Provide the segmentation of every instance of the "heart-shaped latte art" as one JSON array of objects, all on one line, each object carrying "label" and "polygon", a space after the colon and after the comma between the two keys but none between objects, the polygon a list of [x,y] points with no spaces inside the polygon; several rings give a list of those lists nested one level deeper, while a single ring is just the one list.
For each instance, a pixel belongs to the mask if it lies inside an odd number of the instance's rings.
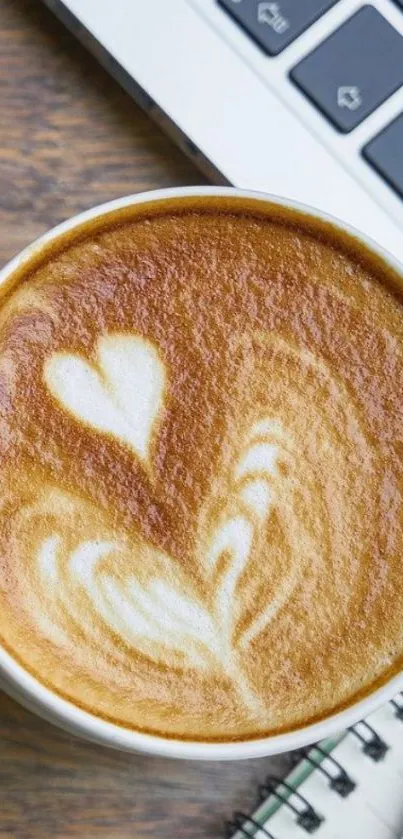
[{"label": "heart-shaped latte art", "polygon": [[[204,594],[181,568],[174,557],[140,537],[100,528],[99,512],[81,502],[51,493],[41,503],[35,502],[27,517],[42,519],[45,509],[51,509],[54,529],[44,534],[36,550],[35,583],[30,589],[42,591],[34,610],[36,617],[57,642],[52,626],[62,644],[72,643],[77,625],[91,649],[100,635],[111,659],[120,659],[123,653],[111,638],[121,638],[125,648],[163,666],[226,676],[232,683],[240,702],[255,719],[270,712],[249,680],[241,659],[248,648],[275,618],[295,588],[306,564],[311,562],[312,548],[302,520],[299,538],[305,542],[305,554],[292,540],[291,529],[287,525],[296,500],[295,477],[286,478],[289,467],[294,472],[299,458],[292,439],[278,418],[258,410],[253,418],[243,420],[242,429],[223,450],[224,461],[217,463],[217,472],[196,533],[195,549],[204,581]],[[114,333],[99,337],[94,362],[68,352],[56,352],[46,361],[43,376],[50,393],[69,414],[95,431],[106,433],[125,443],[152,470],[151,436],[163,409],[167,372],[155,346],[140,336]],[[256,567],[256,559],[268,549],[269,520],[274,511],[279,516],[292,544],[289,559],[286,551],[280,555],[288,570],[274,585],[266,585],[256,608],[253,579],[248,581],[247,568]],[[84,597],[86,618],[92,615],[87,627],[83,625],[80,608]],[[280,547],[274,540],[271,561]]]},{"label": "heart-shaped latte art", "polygon": [[[192,554],[198,559],[199,579],[164,545],[145,537],[135,526],[128,533],[115,527],[90,498],[76,497],[70,488],[57,489],[49,483],[17,512],[13,527],[17,544],[30,545],[18,555],[27,557],[22,576],[26,582],[22,603],[41,633],[59,649],[82,654],[84,662],[101,661],[110,681],[125,690],[133,672],[133,661],[146,662],[151,672],[193,673],[194,681],[231,684],[236,703],[249,718],[270,725],[272,711],[265,699],[258,672],[252,673],[247,663],[267,641],[269,627],[276,624],[285,606],[292,601],[306,575],[317,586],[331,535],[326,517],[310,501],[322,496],[316,468],[308,459],[304,440],[308,426],[302,413],[289,426],[297,405],[306,400],[305,389],[299,382],[300,361],[293,344],[277,338],[273,354],[271,341],[263,335],[262,358],[250,382],[256,393],[256,403],[237,418],[215,462],[214,475],[197,516]],[[110,333],[99,337],[92,358],[58,350],[46,360],[42,379],[60,407],[93,432],[107,434],[127,445],[152,474],[155,454],[151,441],[162,419],[170,373],[154,344],[138,335]],[[319,376],[326,411],[328,407],[326,381],[332,390],[338,425],[345,416],[360,440],[359,418],[353,416],[347,391],[321,359],[305,350],[303,373],[307,367],[312,380]],[[333,494],[342,493],[353,472],[338,451],[340,436],[331,423],[326,428],[326,440],[333,444],[338,482],[332,484]],[[351,515],[340,496],[345,521]],[[359,522],[355,518],[348,527],[356,533]],[[265,379],[270,368],[271,385],[268,393]],[[287,389],[282,377],[288,369]],[[359,451],[366,453],[365,437]]]},{"label": "heart-shaped latte art", "polygon": [[162,408],[165,379],[164,369],[155,347],[143,338],[120,334],[108,334],[99,339],[96,350],[96,361],[92,364],[79,355],[62,352],[54,353],[45,364],[44,380],[51,393],[65,409],[77,419],[94,429],[112,435],[129,446],[143,462],[148,460],[150,442],[153,430]]}]

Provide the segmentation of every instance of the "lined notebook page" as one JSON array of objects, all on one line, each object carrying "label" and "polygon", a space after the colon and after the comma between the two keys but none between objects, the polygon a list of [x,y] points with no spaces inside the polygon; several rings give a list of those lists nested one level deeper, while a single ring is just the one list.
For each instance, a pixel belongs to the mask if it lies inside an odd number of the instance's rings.
[{"label": "lined notebook page", "polygon": [[[298,790],[325,820],[313,835],[318,839],[401,839],[403,831],[403,722],[397,719],[394,707],[389,703],[368,717],[367,721],[389,747],[384,758],[377,763],[363,752],[363,745],[352,732],[347,732],[331,752],[331,756],[337,760],[357,785],[347,798],[343,798],[330,788],[328,779],[319,771],[313,772],[298,786]],[[295,823],[295,816],[288,807],[282,806],[265,823],[266,833],[262,828],[256,832],[252,824],[246,828],[246,834],[256,839],[267,839],[268,834],[273,834],[274,839],[307,839],[307,832]],[[329,758],[324,758],[322,765],[334,775],[335,769]],[[291,795],[289,801],[301,809],[301,803],[296,795]],[[368,737],[368,730],[358,724],[355,729]]]}]

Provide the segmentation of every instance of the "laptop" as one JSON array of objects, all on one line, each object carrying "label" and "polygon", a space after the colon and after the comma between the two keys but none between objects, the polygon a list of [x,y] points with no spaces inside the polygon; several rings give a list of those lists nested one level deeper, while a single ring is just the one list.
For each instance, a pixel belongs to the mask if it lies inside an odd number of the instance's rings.
[{"label": "laptop", "polygon": [[372,0],[371,4],[348,0],[44,0],[47,4],[151,115],[158,120],[213,181],[284,196],[326,211],[365,232],[403,261],[403,0]]}]

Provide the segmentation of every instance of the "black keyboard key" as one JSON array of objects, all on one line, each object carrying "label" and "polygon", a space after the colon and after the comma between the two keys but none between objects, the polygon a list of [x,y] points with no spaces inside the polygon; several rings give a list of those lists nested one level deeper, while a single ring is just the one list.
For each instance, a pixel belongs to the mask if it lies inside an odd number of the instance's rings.
[{"label": "black keyboard key", "polygon": [[246,31],[269,55],[274,56],[278,54],[317,19],[335,4],[339,0],[275,0],[275,2],[258,2],[258,0],[217,0],[225,8]]},{"label": "black keyboard key", "polygon": [[340,131],[347,133],[353,129],[395,91],[403,85],[403,37],[374,7],[366,5],[359,10],[296,66],[291,70],[291,78]]},{"label": "black keyboard key", "polygon": [[403,197],[403,112],[379,134],[364,147],[363,154],[371,164],[399,194]]},{"label": "black keyboard key", "polygon": [[403,10],[403,0],[395,0],[395,1]]}]

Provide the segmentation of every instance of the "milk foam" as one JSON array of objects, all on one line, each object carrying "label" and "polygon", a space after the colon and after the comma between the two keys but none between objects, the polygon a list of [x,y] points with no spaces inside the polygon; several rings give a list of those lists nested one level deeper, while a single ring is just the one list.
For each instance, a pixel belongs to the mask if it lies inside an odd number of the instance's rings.
[{"label": "milk foam", "polygon": [[158,357],[157,349],[138,337],[122,335],[101,336],[98,343],[95,364],[91,365],[87,360],[78,356],[64,353],[52,355],[46,364],[44,374],[45,380],[51,392],[75,417],[97,430],[110,433],[129,445],[138,456],[146,460],[154,422],[160,411],[164,386],[164,372]]},{"label": "milk foam", "polygon": [[403,324],[400,302],[354,249],[345,252],[337,239],[311,233],[261,217],[238,216],[235,211],[126,222],[68,248],[28,277],[0,313],[0,641],[37,679],[82,708],[121,725],[178,738],[237,739],[281,731],[327,715],[384,679],[403,659],[403,589],[401,583],[403,468],[402,455]]},{"label": "milk foam", "polygon": [[[254,613],[236,627],[243,610],[241,580],[248,577],[248,566],[256,555],[270,562],[270,542],[265,535],[270,516],[299,491],[299,483],[309,479],[309,464],[300,469],[301,443],[288,434],[279,418],[260,416],[251,423],[245,423],[243,434],[225,448],[230,460],[215,477],[223,500],[218,517],[214,492],[206,502],[207,515],[198,534],[195,550],[209,595],[208,607],[186,574],[179,574],[174,557],[158,551],[140,537],[133,542],[123,533],[107,540],[91,534],[95,512],[89,511],[88,524],[80,510],[85,537],[69,550],[62,539],[66,521],[39,545],[36,562],[37,575],[33,589],[40,597],[30,597],[31,622],[46,626],[47,635],[57,645],[62,637],[74,645],[77,627],[90,644],[94,631],[102,637],[105,631],[114,634],[125,646],[170,669],[178,666],[204,671],[212,677],[226,674],[250,718],[270,722],[270,709],[250,684],[241,663],[250,646],[268,626],[293,595],[296,586],[302,582],[306,563],[314,563],[321,544],[304,531],[304,521],[298,529],[295,509],[288,510],[287,538],[298,537],[292,559],[274,594],[254,602]],[[148,446],[154,428],[162,422],[164,396],[169,401],[170,379],[156,348],[135,336],[105,335],[97,341],[96,369],[78,356],[57,353],[45,361],[44,382],[69,417],[130,446],[133,455],[147,462],[153,472]],[[294,357],[294,348],[279,341],[275,351]],[[305,352],[305,361],[314,371],[318,363]],[[284,479],[278,465],[286,466],[291,473]],[[321,375],[326,375],[325,367],[320,363]],[[271,346],[273,339],[265,338],[264,342]]]}]

